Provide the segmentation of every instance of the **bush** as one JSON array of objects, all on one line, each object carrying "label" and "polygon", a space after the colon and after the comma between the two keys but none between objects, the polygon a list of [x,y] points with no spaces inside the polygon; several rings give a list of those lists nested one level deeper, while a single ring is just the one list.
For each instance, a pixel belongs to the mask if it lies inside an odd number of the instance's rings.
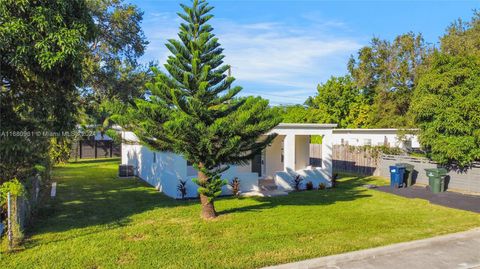
[{"label": "bush", "polygon": [[306,184],[306,189],[309,190],[313,190],[314,186],[313,188],[313,183],[310,181],[309,180]]},{"label": "bush", "polygon": [[326,189],[326,185],[322,182],[323,183],[320,183],[318,188],[319,190],[323,190]]},{"label": "bush", "polygon": [[240,179],[239,181],[238,177],[236,177],[228,184],[231,186],[233,195],[238,196],[240,192]]},{"label": "bush", "polygon": [[1,211],[6,210],[8,201],[8,193],[12,194],[11,195],[11,209],[12,217],[11,230],[13,238],[11,242],[11,247],[14,247],[20,245],[24,238],[23,227],[21,219],[21,214],[18,207],[17,199],[26,197],[26,190],[23,184],[16,178],[12,179],[12,180],[5,182],[0,186],[0,213],[5,214],[1,212]]},{"label": "bush", "polygon": [[186,185],[187,181],[180,180],[180,182],[177,186],[177,190],[178,190],[181,196],[181,199],[184,199],[187,193],[187,190]]},{"label": "bush", "polygon": [[0,186],[0,206],[4,206],[7,202],[7,197],[8,193],[10,193],[12,197],[21,197],[25,195],[25,188],[23,184],[18,181],[19,180],[15,178],[12,180],[8,181],[4,183]]},{"label": "bush", "polygon": [[50,145],[48,154],[51,162],[53,164],[66,163],[68,160],[70,156],[71,150],[71,142],[66,139],[64,139],[52,138],[50,141]]},{"label": "bush", "polygon": [[296,175],[292,183],[293,188],[297,191],[299,191],[301,188],[301,186],[303,179],[300,175]]}]

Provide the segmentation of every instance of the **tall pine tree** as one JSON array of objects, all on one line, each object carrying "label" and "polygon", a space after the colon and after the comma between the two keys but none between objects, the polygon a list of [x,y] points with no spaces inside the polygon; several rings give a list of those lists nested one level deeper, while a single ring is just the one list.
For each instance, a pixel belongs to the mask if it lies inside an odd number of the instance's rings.
[{"label": "tall pine tree", "polygon": [[207,22],[214,16],[209,13],[213,8],[205,0],[194,0],[191,7],[181,4],[184,13],[177,13],[183,21],[180,25],[179,40],[168,40],[167,47],[172,54],[164,66],[168,73],[155,70],[155,81],[146,85],[151,94],[147,100],[137,99],[134,107],[130,107],[123,121],[128,123],[126,127],[134,131],[141,141],[156,150],[174,152],[181,155],[198,169],[198,177],[195,181],[199,186],[199,193],[202,206],[202,217],[207,219],[216,217],[213,199],[220,194],[225,181],[220,178],[220,174],[228,168],[230,164],[245,164],[263,149],[274,139],[275,135],[261,136],[278,124],[280,120],[268,105],[268,101],[257,97],[235,97],[241,90],[240,86],[231,87],[235,79],[225,74],[231,68],[223,63],[223,50],[212,32],[213,28]]}]

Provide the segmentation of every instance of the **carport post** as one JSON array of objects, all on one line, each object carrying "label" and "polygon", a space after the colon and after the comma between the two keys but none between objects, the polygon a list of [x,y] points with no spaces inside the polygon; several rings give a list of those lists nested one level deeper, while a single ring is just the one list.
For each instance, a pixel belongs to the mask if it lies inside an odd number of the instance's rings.
[{"label": "carport post", "polygon": [[332,160],[333,156],[333,129],[329,129],[331,130],[326,131],[322,139],[322,168],[325,172],[329,179],[330,180],[332,180],[333,172],[333,164]]},{"label": "carport post", "polygon": [[287,134],[284,139],[284,171],[288,171],[290,169],[294,171],[295,169],[295,150],[296,152],[295,145],[295,135],[293,134]]}]

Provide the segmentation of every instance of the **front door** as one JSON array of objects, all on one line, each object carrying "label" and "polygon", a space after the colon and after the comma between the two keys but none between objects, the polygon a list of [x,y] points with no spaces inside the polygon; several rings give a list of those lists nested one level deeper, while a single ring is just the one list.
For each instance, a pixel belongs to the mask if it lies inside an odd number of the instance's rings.
[{"label": "front door", "polygon": [[253,157],[252,162],[251,171],[257,173],[258,173],[259,177],[263,176],[262,175],[262,155],[260,154],[258,154]]}]

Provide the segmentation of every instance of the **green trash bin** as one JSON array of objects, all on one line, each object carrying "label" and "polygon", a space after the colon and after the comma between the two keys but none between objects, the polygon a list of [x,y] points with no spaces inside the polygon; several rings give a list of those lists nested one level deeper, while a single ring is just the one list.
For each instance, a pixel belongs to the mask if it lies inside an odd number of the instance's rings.
[{"label": "green trash bin", "polygon": [[407,187],[412,186],[412,176],[414,169],[414,165],[407,163],[397,163],[396,166],[401,166],[405,167],[404,181],[405,185],[403,186]]},{"label": "green trash bin", "polygon": [[444,168],[433,168],[431,169],[425,169],[427,176],[429,179],[429,183],[430,189],[433,193],[437,193],[442,192],[445,190],[445,184],[444,180],[446,175],[448,171]]}]

